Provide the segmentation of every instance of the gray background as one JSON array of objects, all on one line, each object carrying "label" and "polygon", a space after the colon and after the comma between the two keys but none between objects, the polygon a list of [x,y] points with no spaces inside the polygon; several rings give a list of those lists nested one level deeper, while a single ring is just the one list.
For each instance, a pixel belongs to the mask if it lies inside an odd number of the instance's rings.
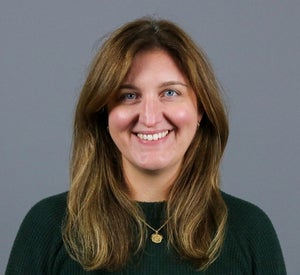
[{"label": "gray background", "polygon": [[1,216],[0,233],[0,274],[4,271],[12,244],[22,219],[31,206],[42,198],[68,189],[68,164],[74,106],[90,60],[94,54],[100,37],[127,21],[146,15],[157,15],[177,22],[199,42],[207,53],[226,92],[230,113],[231,133],[222,168],[223,172],[222,185],[225,191],[255,203],[269,215],[276,229],[281,243],[289,274],[299,274],[300,225],[299,212],[300,129],[299,125],[300,111],[299,69],[300,65],[300,2],[272,0],[256,1],[141,1],[137,0],[101,1],[29,0],[25,1],[1,0],[0,5],[0,172],[0,212]]}]

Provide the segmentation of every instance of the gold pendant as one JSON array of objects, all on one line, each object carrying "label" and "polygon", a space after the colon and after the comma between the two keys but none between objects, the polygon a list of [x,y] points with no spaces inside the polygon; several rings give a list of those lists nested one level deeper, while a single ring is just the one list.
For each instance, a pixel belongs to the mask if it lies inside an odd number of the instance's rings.
[{"label": "gold pendant", "polygon": [[154,233],[151,235],[151,239],[153,243],[161,243],[163,238],[163,237],[160,233],[159,235],[156,231],[156,233]]}]

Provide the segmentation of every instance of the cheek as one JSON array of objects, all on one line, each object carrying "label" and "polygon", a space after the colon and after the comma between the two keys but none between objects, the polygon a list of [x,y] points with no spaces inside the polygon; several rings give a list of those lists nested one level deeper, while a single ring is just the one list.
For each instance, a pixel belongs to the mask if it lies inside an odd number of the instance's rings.
[{"label": "cheek", "polygon": [[186,126],[193,125],[193,126],[197,125],[197,121],[198,115],[197,111],[194,107],[190,106],[190,108],[179,108],[176,110],[174,110],[172,117],[173,118],[173,122],[178,126],[183,127],[181,126]]},{"label": "cheek", "polygon": [[108,126],[110,130],[110,132],[113,131],[121,131],[126,130],[131,123],[132,123],[133,115],[129,112],[116,107],[109,112],[108,119]]}]

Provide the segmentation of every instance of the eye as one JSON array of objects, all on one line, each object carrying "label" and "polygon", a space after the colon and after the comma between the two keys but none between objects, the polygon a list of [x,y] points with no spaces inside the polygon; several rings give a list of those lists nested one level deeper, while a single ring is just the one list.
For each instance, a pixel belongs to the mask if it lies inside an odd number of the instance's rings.
[{"label": "eye", "polygon": [[164,97],[165,96],[168,97],[172,97],[178,95],[177,91],[170,89],[166,90],[163,92]]},{"label": "eye", "polygon": [[134,100],[138,97],[137,96],[135,93],[129,92],[127,93],[125,93],[121,94],[120,99],[122,101],[129,101]]}]

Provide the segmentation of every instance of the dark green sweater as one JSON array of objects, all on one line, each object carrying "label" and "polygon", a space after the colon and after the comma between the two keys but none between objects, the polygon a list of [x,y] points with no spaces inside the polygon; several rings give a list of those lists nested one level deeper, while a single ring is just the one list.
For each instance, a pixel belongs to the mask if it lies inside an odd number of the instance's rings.
[{"label": "dark green sweater", "polygon": [[[165,240],[159,244],[154,244],[149,240],[142,256],[129,263],[125,270],[113,274],[145,274],[149,275],[162,274],[182,275],[189,274],[238,275],[256,274],[265,275],[272,274],[282,275],[286,274],[282,253],[277,236],[269,219],[261,210],[252,204],[223,193],[229,212],[228,223],[225,241],[219,258],[204,272],[197,272],[187,263],[179,260],[173,251],[167,249]],[[43,200],[34,206],[26,216],[20,228],[12,250],[5,275],[62,274],[112,274],[101,270],[90,272],[84,271],[81,266],[69,257],[64,247],[61,236],[61,225],[66,207],[66,192]],[[140,203],[148,222],[155,228],[159,228],[161,212],[164,207],[163,203]]]}]

